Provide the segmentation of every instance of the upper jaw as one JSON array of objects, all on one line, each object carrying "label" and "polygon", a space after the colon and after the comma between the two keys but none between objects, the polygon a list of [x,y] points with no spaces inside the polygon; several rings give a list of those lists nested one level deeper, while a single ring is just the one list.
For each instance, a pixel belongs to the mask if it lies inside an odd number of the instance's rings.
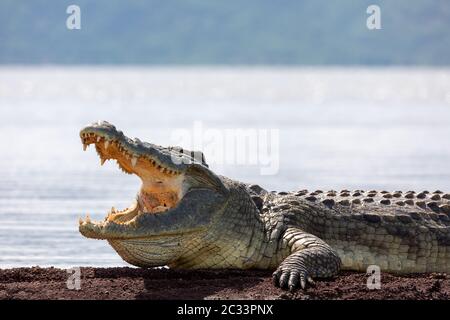
[{"label": "upper jaw", "polygon": [[142,142],[138,139],[133,140],[125,136],[121,131],[117,131],[114,126],[106,122],[100,122],[83,128],[80,132],[80,137],[85,151],[89,145],[94,144],[101,159],[101,164],[110,159],[114,159],[118,160],[121,169],[127,173],[134,173],[139,174],[134,170],[140,159],[145,160],[163,173],[168,174],[178,175],[185,171],[186,167],[185,163],[176,164],[174,160],[178,156],[167,149],[153,144]]},{"label": "upper jaw", "polygon": [[99,121],[83,128],[80,132],[80,136],[85,150],[89,144],[103,142],[106,148],[110,146],[111,142],[116,142],[132,159],[135,158],[145,157],[152,161],[156,167],[164,171],[165,170],[172,172],[179,173],[185,172],[190,165],[195,164],[203,166],[207,168],[208,166],[205,162],[202,153],[196,152],[191,152],[186,150],[179,152],[177,148],[165,148],[151,143],[143,142],[136,138],[133,140],[124,135],[122,131],[117,130],[115,126],[105,121]]}]

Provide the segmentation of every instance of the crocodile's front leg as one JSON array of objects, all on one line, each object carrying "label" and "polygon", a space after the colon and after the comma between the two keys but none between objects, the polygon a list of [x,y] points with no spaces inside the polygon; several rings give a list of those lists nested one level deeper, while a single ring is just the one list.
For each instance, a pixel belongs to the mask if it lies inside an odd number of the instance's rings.
[{"label": "crocodile's front leg", "polygon": [[313,279],[331,277],[335,275],[339,272],[341,264],[341,260],[335,251],[326,243],[314,235],[307,233],[297,228],[288,228],[283,235],[283,240],[290,249],[291,254],[284,260],[273,274],[274,284],[284,289],[288,289],[292,291],[300,287],[304,289],[308,283],[313,284]]}]

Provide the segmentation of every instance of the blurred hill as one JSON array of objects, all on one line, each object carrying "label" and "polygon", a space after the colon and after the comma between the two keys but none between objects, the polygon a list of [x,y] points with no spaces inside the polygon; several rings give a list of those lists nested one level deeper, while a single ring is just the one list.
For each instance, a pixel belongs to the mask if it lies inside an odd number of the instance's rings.
[{"label": "blurred hill", "polygon": [[[450,65],[450,0],[304,0],[215,0],[150,0],[146,1],[128,0],[0,0],[0,63],[5,64],[230,64],[263,64],[342,65],[356,64],[377,65]],[[382,30],[369,31],[366,26],[366,8],[371,4],[380,5],[382,12]],[[81,6],[81,30],[67,30],[66,25],[66,9],[71,3]]]}]

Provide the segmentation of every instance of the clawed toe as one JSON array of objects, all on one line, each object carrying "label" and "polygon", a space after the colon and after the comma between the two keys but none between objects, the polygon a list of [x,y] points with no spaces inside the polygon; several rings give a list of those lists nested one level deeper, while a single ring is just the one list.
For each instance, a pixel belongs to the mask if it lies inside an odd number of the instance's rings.
[{"label": "clawed toe", "polygon": [[288,290],[292,292],[300,288],[304,290],[309,285],[314,285],[315,283],[313,279],[309,276],[306,271],[284,270],[279,269],[274,272],[272,276],[274,285],[283,289]]}]

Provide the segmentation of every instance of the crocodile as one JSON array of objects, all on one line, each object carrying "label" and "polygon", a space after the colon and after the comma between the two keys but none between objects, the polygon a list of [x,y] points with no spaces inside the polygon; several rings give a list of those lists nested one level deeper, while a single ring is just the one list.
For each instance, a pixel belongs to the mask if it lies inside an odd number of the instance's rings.
[{"label": "crocodile", "polygon": [[89,216],[79,221],[79,232],[87,238],[107,240],[121,258],[130,264],[144,268],[162,266],[184,269],[220,268],[225,269],[260,269],[273,270],[273,281],[275,285],[290,291],[313,285],[316,278],[334,277],[342,270],[366,271],[369,266],[376,265],[384,272],[401,273],[426,273],[433,272],[448,273],[450,269],[450,194],[438,190],[434,192],[357,190],[270,192],[257,185],[242,183],[214,173],[209,167],[202,152],[194,152],[178,147],[165,147],[129,138],[107,121],[100,121],[82,129],[80,135],[84,150],[90,145],[94,145],[102,164],[108,160],[115,160],[122,171],[139,176],[143,183],[131,207],[119,211],[113,208],[102,221],[93,221]]}]

